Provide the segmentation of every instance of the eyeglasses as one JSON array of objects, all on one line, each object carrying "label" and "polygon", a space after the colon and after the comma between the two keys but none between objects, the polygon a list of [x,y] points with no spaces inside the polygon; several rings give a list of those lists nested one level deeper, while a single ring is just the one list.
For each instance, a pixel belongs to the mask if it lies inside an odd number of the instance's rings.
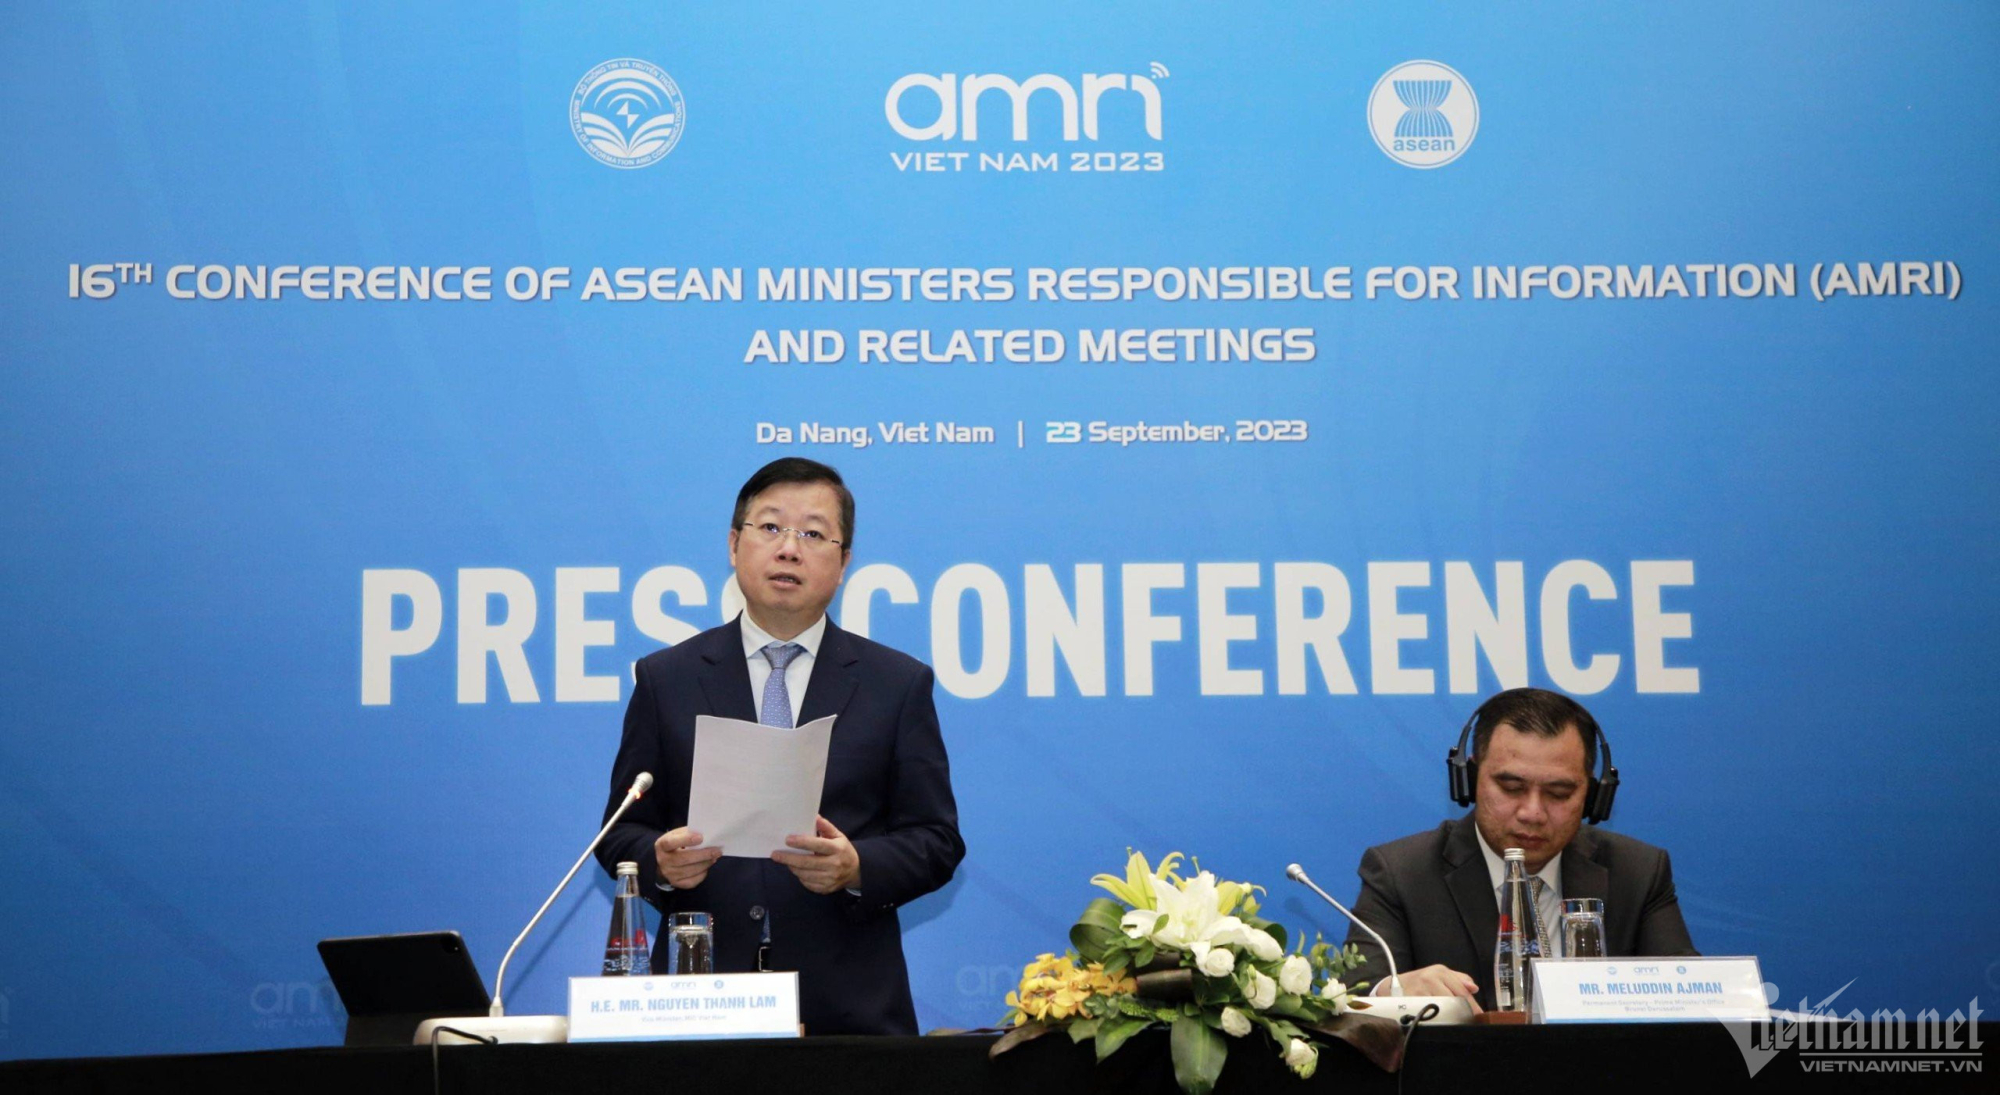
[{"label": "eyeglasses", "polygon": [[823,549],[841,545],[843,541],[831,539],[818,530],[786,527],[770,522],[742,522],[739,527],[753,530],[755,540],[766,545],[775,544],[789,534],[805,547],[811,549]]}]

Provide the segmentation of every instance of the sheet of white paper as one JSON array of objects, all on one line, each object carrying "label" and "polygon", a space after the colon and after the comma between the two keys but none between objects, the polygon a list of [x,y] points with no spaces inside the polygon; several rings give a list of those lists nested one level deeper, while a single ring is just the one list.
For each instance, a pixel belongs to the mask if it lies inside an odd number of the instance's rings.
[{"label": "sheet of white paper", "polygon": [[836,716],[827,716],[793,729],[780,729],[740,720],[701,715],[697,719],[688,808],[688,826],[703,835],[703,846],[720,846],[725,856],[765,858],[773,851],[797,851],[784,844],[788,834],[813,834],[821,800],[831,731]]}]

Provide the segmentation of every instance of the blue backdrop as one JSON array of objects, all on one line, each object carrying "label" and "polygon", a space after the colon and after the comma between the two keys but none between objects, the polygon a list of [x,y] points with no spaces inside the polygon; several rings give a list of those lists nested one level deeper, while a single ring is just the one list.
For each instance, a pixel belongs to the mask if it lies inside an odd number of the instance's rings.
[{"label": "blue backdrop", "polygon": [[[1679,4],[1670,12],[1573,3],[1487,9],[1408,3],[1319,5],[673,5],[45,5],[0,14],[0,99],[9,108],[0,340],[4,345],[0,797],[0,1057],[228,1049],[335,1041],[341,1020],[312,945],[330,935],[456,927],[485,973],[596,826],[634,658],[725,618],[727,506],[751,469],[785,452],[834,462],[860,496],[858,543],[838,619],[933,663],[969,856],[951,886],[905,910],[913,986],[924,1026],[990,1023],[1025,959],[1061,946],[1093,872],[1173,848],[1267,886],[1279,920],[1337,935],[1345,928],[1281,879],[1293,858],[1349,894],[1360,849],[1447,817],[1442,755],[1480,693],[1527,682],[1576,692],[1606,726],[1626,782],[1612,826],[1672,849],[1689,927],[1705,952],[1758,954],[1784,998],[1947,1010],[2000,986],[2000,862],[1989,838],[1996,699],[1995,193],[1998,14],[1990,5]],[[610,886],[597,876],[562,899],[509,978],[512,1011],[553,1011],[601,953]]]}]

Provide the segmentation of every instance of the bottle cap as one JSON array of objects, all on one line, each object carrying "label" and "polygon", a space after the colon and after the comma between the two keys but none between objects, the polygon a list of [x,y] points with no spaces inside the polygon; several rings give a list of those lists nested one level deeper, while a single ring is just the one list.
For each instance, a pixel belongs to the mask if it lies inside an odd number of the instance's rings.
[{"label": "bottle cap", "polygon": [[632,875],[636,876],[638,872],[638,863],[631,861],[617,863],[617,874],[621,876],[628,875]]},{"label": "bottle cap", "polygon": [[1503,859],[1508,861],[1525,859],[1523,850],[1519,848],[1506,848],[1503,853]]}]

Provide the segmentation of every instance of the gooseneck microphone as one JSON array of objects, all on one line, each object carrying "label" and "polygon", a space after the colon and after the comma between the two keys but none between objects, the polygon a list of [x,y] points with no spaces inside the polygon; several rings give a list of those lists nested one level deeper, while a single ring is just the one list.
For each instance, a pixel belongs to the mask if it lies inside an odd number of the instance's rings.
[{"label": "gooseneck microphone", "polygon": [[1291,863],[1286,870],[1287,877],[1306,886],[1362,929],[1381,947],[1390,968],[1390,993],[1400,997],[1402,990],[1393,953],[1381,936],[1370,926],[1361,920],[1356,915],[1314,883],[1299,864]]},{"label": "gooseneck microphone", "polygon": [[655,782],[650,772],[642,772],[635,778],[622,803],[596,835],[576,862],[509,947],[496,975],[493,997],[489,1009],[489,1017],[501,1017],[505,1015],[502,994],[502,987],[507,967],[518,948],[556,899],[560,895],[611,828],[631,805],[640,800]]}]

